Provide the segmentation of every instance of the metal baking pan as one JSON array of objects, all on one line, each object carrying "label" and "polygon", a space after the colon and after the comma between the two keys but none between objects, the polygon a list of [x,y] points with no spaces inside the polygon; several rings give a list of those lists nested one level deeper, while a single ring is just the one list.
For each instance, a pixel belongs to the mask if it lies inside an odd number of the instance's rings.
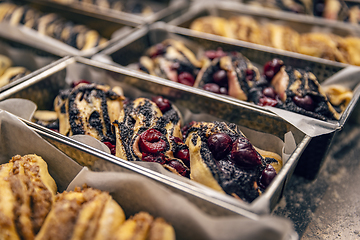
[{"label": "metal baking pan", "polygon": [[[119,203],[127,218],[141,211],[145,211],[155,217],[161,217],[173,226],[177,239],[240,239],[260,239],[273,240],[278,239],[297,240],[298,236],[293,228],[293,224],[288,219],[271,216],[260,216],[244,210],[240,211],[233,211],[211,202],[205,197],[192,192],[173,187],[175,184],[166,184],[168,179],[164,178],[153,181],[152,173],[141,167],[124,161],[119,161],[115,164],[109,162],[110,166],[117,168],[119,172],[93,172],[81,166],[69,156],[62,152],[63,147],[67,147],[71,153],[77,152],[77,162],[81,158],[100,158],[95,152],[77,145],[73,145],[39,130],[28,126],[15,116],[4,111],[0,110],[0,136],[2,140],[0,144],[0,164],[6,163],[15,155],[35,154],[42,157],[46,163],[50,174],[55,181],[59,193],[72,190],[76,187],[86,185],[93,188],[108,192],[112,195],[113,199]],[[207,214],[210,210],[222,217]],[[221,231],[214,231],[214,226],[221,229]],[[187,200],[186,196],[193,201]],[[197,207],[194,203],[202,207]]]},{"label": "metal baking pan", "polygon": [[8,57],[11,59],[13,68],[19,66],[24,67],[30,71],[31,73],[23,77],[11,82],[4,86],[0,87],[0,92],[4,91],[19,83],[20,83],[36,75],[40,72],[39,69],[60,59],[62,57],[51,54],[45,51],[22,44],[18,42],[13,41],[0,37],[0,54]]},{"label": "metal baking pan", "polygon": [[[72,79],[85,79],[95,82],[121,86],[124,90],[126,96],[131,97],[161,95],[165,96],[182,111],[193,114],[201,118],[196,120],[209,121],[208,116],[234,123],[246,128],[270,134],[283,140],[286,133],[291,132],[294,137],[294,150],[285,164],[266,192],[256,199],[250,204],[239,201],[232,197],[223,195],[211,190],[204,191],[205,187],[199,187],[199,184],[194,184],[183,186],[180,182],[184,181],[193,182],[186,179],[181,181],[177,178],[171,180],[173,188],[181,188],[185,191],[196,192],[213,203],[219,204],[227,209],[238,210],[245,209],[258,214],[269,213],[276,205],[285,189],[287,181],[291,176],[302,153],[305,149],[311,138],[292,126],[278,116],[269,112],[253,108],[245,104],[228,101],[202,90],[188,87],[159,78],[143,74],[123,68],[115,67],[95,61],[78,57],[64,59],[57,66],[45,68],[41,74],[0,94],[0,100],[12,98],[21,98],[30,100],[37,104],[38,109],[52,109],[54,100],[60,89],[68,88],[70,83],[66,83],[65,79],[71,80],[67,74],[76,69],[71,75]],[[121,163],[125,161],[104,152],[98,151],[98,158],[86,161],[89,168],[99,171],[108,169],[107,162]],[[36,124],[31,125],[46,132],[49,136],[63,140],[60,144],[67,145],[71,144],[78,145],[76,141],[41,127]],[[77,152],[65,148],[61,150],[76,159]],[[154,173],[152,178],[156,180],[163,179],[163,174]],[[261,139],[252,139],[248,136],[251,141],[256,141]],[[87,148],[94,151],[89,145]],[[194,120],[191,117],[188,121]]]},{"label": "metal baking pan", "polygon": [[355,25],[338,21],[333,21],[321,18],[299,14],[263,8],[255,6],[252,6],[233,1],[220,2],[214,1],[209,4],[204,4],[200,1],[193,4],[187,12],[187,13],[169,22],[171,24],[182,27],[189,28],[191,23],[197,18],[210,15],[222,17],[227,19],[234,16],[243,15],[251,16],[252,17],[259,22],[274,22],[283,23],[300,33],[312,32],[315,31],[332,33],[344,37],[349,35],[356,36],[360,36],[360,28]]},{"label": "metal baking pan", "polygon": [[[193,32],[183,28],[161,23],[155,23],[148,29],[140,29],[118,43],[94,56],[98,60],[117,65],[126,66],[132,63],[136,63],[149,47],[161,42],[168,38],[183,40],[190,49],[196,52],[193,45],[202,47],[206,50],[221,48],[225,51],[239,51],[251,61],[259,66],[263,66],[268,61],[274,58],[280,58],[288,65],[299,68],[310,68],[312,72],[316,75],[320,83],[333,75],[348,66],[344,64],[294,53],[273,51],[273,49],[240,41],[232,40],[210,35],[199,35]],[[335,133],[342,129],[347,120],[354,110],[360,94],[360,86],[354,87],[354,96],[351,102],[339,121],[335,121],[331,123],[323,122],[326,126],[331,125],[332,130],[321,134],[314,135],[310,144],[304,153],[306,157],[302,158],[296,171],[299,174],[310,179],[314,179],[322,165]],[[254,105],[233,98],[223,97],[236,102],[241,102],[244,104]],[[317,129],[320,125],[311,123],[309,128]]]},{"label": "metal baking pan", "polygon": [[23,1],[19,3],[22,5],[26,4],[44,13],[55,13],[64,18],[75,23],[84,25],[99,32],[101,36],[102,36],[110,40],[106,44],[82,51],[68,45],[62,42],[46,36],[42,36],[35,31],[19,24],[17,28],[4,22],[1,23],[0,33],[0,37],[2,37],[23,43],[62,57],[70,55],[89,57],[101,50],[109,46],[123,37],[141,25],[141,23],[131,21],[127,19],[117,18],[119,19],[113,19],[107,16],[98,15],[74,9],[67,6],[53,4],[45,5],[35,1],[32,2],[28,1]]},{"label": "metal baking pan", "polygon": [[81,1],[67,1],[67,3],[54,0],[26,0],[32,2],[46,6],[51,6],[63,9],[64,7],[69,8],[78,13],[89,15],[94,15],[105,18],[112,19],[115,21],[119,20],[123,20],[128,21],[139,24],[149,24],[153,23],[157,21],[162,21],[167,22],[176,18],[180,16],[187,11],[190,3],[186,0],[167,0],[155,1],[153,0],[141,1],[141,3],[151,8],[153,12],[146,15],[131,13],[109,9],[103,7],[99,7],[88,2],[85,3]]},{"label": "metal baking pan", "polygon": [[[355,36],[360,37],[360,27],[357,25],[344,22],[336,21],[305,15],[279,11],[277,10],[263,8],[244,4],[237,2],[214,2],[211,4],[202,4],[201,2],[194,4],[190,7],[189,11],[178,18],[171,21],[168,23],[171,24],[189,29],[190,25],[195,19],[206,16],[218,16],[227,19],[234,16],[250,16],[260,23],[272,23],[287,26],[291,28],[300,34],[312,32],[321,33],[329,33],[337,35],[341,37]],[[273,52],[281,53],[288,52],[287,54],[292,55],[292,52],[270,47]],[[207,33],[197,32],[197,35],[201,36],[208,35]],[[267,47],[257,44],[258,48],[266,49]],[[221,39],[226,37],[217,36]],[[234,40],[233,41],[237,41],[241,42],[241,40]],[[303,54],[297,53],[298,56]]]}]

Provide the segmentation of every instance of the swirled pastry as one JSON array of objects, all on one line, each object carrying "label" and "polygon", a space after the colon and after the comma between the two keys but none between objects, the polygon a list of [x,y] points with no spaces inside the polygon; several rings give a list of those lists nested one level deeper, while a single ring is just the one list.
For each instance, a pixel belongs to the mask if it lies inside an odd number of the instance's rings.
[{"label": "swirled pastry", "polygon": [[4,55],[0,55],[0,76],[3,75],[6,70],[11,66],[12,66],[12,62],[11,59]]},{"label": "swirled pastry", "polygon": [[185,176],[189,175],[189,170],[184,162],[188,161],[187,148],[182,141],[182,136],[180,128],[181,117],[179,112],[166,100],[161,97],[153,100],[163,105],[160,109],[155,102],[145,98],[138,98],[126,104],[120,115],[119,120],[114,123],[116,132],[116,156],[131,161],[140,161],[155,162],[159,163],[172,172]]},{"label": "swirled pastry", "polygon": [[225,18],[213,16],[204,16],[206,17],[201,17],[195,20],[191,23],[190,29],[197,31],[201,31],[201,32],[213,34],[231,38],[234,38],[234,36],[228,21]]},{"label": "swirled pastry", "polygon": [[70,21],[65,20],[55,13],[50,13],[44,14],[28,6],[20,6],[10,3],[0,3],[0,22],[3,21],[15,25],[21,24],[32,29],[36,30],[41,34],[46,35],[61,41],[71,46],[80,50],[86,50],[101,45],[106,44],[107,40],[101,36],[97,31],[90,29],[84,25],[76,24]]},{"label": "swirled pastry", "polygon": [[182,42],[171,39],[167,39],[161,43],[154,46],[148,49],[145,56],[140,57],[139,69],[149,74],[165,78],[175,82],[179,82],[188,85],[192,86],[198,72],[202,65],[201,61],[198,61],[194,53],[189,50]]},{"label": "swirled pastry", "polygon": [[300,34],[295,31],[291,28],[287,26],[283,26],[275,24],[271,24],[269,23],[261,28],[263,36],[263,44],[269,46],[279,49],[295,52],[299,51],[298,50],[299,40]]},{"label": "swirled pastry", "polygon": [[32,240],[39,231],[52,206],[57,189],[55,182],[48,172],[47,165],[43,159],[36,155],[29,155],[21,156],[17,155],[12,158],[9,163],[0,165],[0,187],[1,191],[0,198],[0,239],[4,240],[25,239]]},{"label": "swirled pastry", "polygon": [[[226,53],[218,50],[215,55],[216,56],[211,62],[207,61],[199,73],[196,80],[195,87],[199,87],[217,93],[226,94],[241,100],[247,100],[248,91],[256,81],[260,80],[260,74],[258,69],[245,57],[239,53]],[[206,55],[210,55],[208,51]]]},{"label": "swirled pastry", "polygon": [[112,239],[115,235],[119,228],[125,222],[125,215],[122,209],[112,198],[108,193],[98,190],[90,188],[87,188],[81,191],[78,189],[73,192],[64,192],[56,196],[54,204],[39,233],[36,237],[35,240],[48,239]]},{"label": "swirled pastry", "polygon": [[316,76],[312,72],[300,69],[295,69],[285,65],[280,59],[274,59],[265,65],[264,70],[266,80],[264,79],[256,83],[250,91],[249,100],[261,106],[274,106],[323,120],[339,120],[341,112],[337,112],[328,99],[325,92],[317,80]]},{"label": "swirled pastry", "polygon": [[54,102],[54,107],[59,119],[59,132],[67,136],[78,135],[89,135],[103,142],[115,142],[115,136],[111,123],[118,119],[122,106],[124,97],[122,95],[122,90],[117,87],[112,89],[108,86],[95,84],[88,84],[82,83],[72,89],[61,92],[56,98]]},{"label": "swirled pastry", "polygon": [[4,86],[12,82],[25,76],[31,72],[24,67],[9,67],[0,77],[0,87]]},{"label": "swirled pastry", "polygon": [[279,155],[262,150],[256,149],[242,133],[235,124],[227,124],[223,122],[196,122],[191,125],[185,133],[186,139],[186,144],[189,148],[190,156],[191,179],[203,184],[220,192],[228,194],[245,201],[250,202],[259,196],[270,183],[282,165],[281,159]]},{"label": "swirled pastry", "polygon": [[346,58],[338,48],[341,43],[341,38],[337,36],[328,34],[320,33],[308,33],[306,34],[302,34],[300,37],[298,51],[300,53],[308,55],[322,58],[335,61],[346,63],[348,62]]},{"label": "swirled pastry", "polygon": [[257,21],[253,18],[248,16],[236,16],[229,19],[229,23],[234,36],[234,38],[245,41],[259,44],[263,44],[262,30],[260,26]]},{"label": "swirled pastry", "polygon": [[117,240],[132,239],[146,240],[147,239],[170,240],[175,239],[175,233],[173,227],[161,218],[154,219],[152,216],[145,212],[140,212],[126,220],[124,212],[120,205],[112,199],[108,193],[96,189],[86,188],[82,190],[76,187],[75,191],[61,193],[56,196],[53,206],[40,231],[34,240],[52,239],[56,240],[79,239],[99,240],[102,239],[108,240],[113,239]]}]

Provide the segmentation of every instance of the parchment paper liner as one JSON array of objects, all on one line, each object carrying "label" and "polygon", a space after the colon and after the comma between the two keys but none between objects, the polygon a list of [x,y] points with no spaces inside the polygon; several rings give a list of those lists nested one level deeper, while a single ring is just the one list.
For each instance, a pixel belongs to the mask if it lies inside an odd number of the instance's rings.
[{"label": "parchment paper liner", "polygon": [[81,167],[76,163],[44,140],[13,115],[4,111],[0,110],[0,136],[1,140],[0,145],[0,163],[6,163],[13,156],[17,154],[23,155],[35,153],[40,156],[47,162],[50,173],[57,183],[60,192],[67,188],[70,190],[85,183],[92,187],[110,192],[123,208],[127,216],[131,215],[139,211],[146,211],[157,217],[163,217],[174,226],[177,235],[177,239],[270,239],[297,239],[297,234],[294,233],[292,224],[288,220],[269,216],[263,217],[253,220],[239,216],[233,216],[217,218],[211,217],[205,214],[183,197],[173,193],[169,190],[144,177],[134,174],[110,172],[95,173]]}]

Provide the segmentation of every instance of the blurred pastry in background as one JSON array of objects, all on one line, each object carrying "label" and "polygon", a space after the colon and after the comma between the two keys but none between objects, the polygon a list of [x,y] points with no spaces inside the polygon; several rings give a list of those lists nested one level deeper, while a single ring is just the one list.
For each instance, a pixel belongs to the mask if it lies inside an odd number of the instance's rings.
[{"label": "blurred pastry in background", "polygon": [[96,0],[92,1],[86,0],[53,0],[54,2],[58,2],[62,4],[67,4],[78,3],[82,4],[85,8],[91,6],[99,7],[101,11],[101,9],[109,9],[111,10],[127,12],[127,13],[140,14],[146,16],[152,14],[153,12],[152,8],[147,4],[141,1],[137,0],[133,1],[134,0]]},{"label": "blurred pastry in background", "polygon": [[189,49],[181,42],[176,40],[171,39],[167,39],[162,42],[156,45],[151,47],[146,51],[145,55],[140,58],[138,69],[142,71],[152,75],[161,77],[172,81],[181,83],[189,86],[193,86],[197,75],[199,71],[202,66],[202,62],[198,60],[193,52]]},{"label": "blurred pastry in background", "polygon": [[2,87],[12,82],[25,76],[31,72],[24,67],[17,66],[19,67],[13,66],[12,65],[12,61],[7,57],[3,55],[0,55],[0,87]]},{"label": "blurred pastry in background", "polygon": [[107,43],[107,39],[103,38],[98,32],[89,28],[84,25],[74,23],[65,19],[54,13],[42,13],[39,11],[28,6],[23,6],[5,2],[1,2],[0,5],[0,22],[7,22],[12,25],[23,25],[33,29],[44,35],[48,36],[61,41],[79,50],[87,50]]}]

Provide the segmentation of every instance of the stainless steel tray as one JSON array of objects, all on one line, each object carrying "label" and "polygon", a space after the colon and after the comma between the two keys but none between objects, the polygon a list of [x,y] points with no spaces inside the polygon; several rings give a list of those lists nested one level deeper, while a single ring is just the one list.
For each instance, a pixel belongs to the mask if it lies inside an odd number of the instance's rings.
[{"label": "stainless steel tray", "polygon": [[35,48],[16,42],[0,37],[0,54],[4,55],[8,57],[12,60],[13,66],[20,66],[24,67],[30,71],[31,73],[8,84],[4,86],[0,87],[0,92],[2,92],[36,75],[41,71],[39,69],[60,59],[61,57],[52,54],[42,50]]},{"label": "stainless steel tray", "polygon": [[330,32],[340,36],[349,36],[347,35],[359,36],[360,32],[360,28],[358,26],[344,22],[334,21],[316,17],[293,13],[280,11],[272,9],[268,9],[244,4],[234,1],[226,1],[224,2],[212,1],[210,5],[200,1],[193,4],[187,12],[187,13],[169,22],[171,24],[187,28],[189,28],[190,24],[197,18],[210,15],[215,16],[223,17],[227,19],[233,16],[244,15],[254,17],[257,21],[276,22],[284,23],[298,32],[301,33],[316,31]]},{"label": "stainless steel tray", "polygon": [[[202,90],[187,87],[158,78],[125,69],[78,57],[73,58],[66,58],[56,66],[45,68],[41,74],[0,94],[0,100],[11,98],[21,98],[28,99],[36,103],[39,109],[52,109],[53,101],[59,90],[69,86],[65,81],[66,74],[69,69],[84,69],[76,78],[85,79],[99,83],[105,83],[111,85],[120,85],[128,97],[135,97],[139,94],[143,96],[162,95],[169,99],[182,111],[189,111],[195,114],[209,114],[218,119],[230,122],[255,130],[271,134],[283,139],[285,133],[291,131],[294,136],[297,147],[265,193],[250,204],[238,201],[232,197],[223,195],[211,190],[204,191],[203,187],[186,185],[177,179],[166,179],[171,188],[181,189],[186,192],[195,194],[208,201],[211,205],[215,204],[234,212],[240,212],[244,209],[260,214],[269,213],[276,205],[286,187],[286,183],[291,176],[302,153],[305,149],[311,138],[295,128],[277,116],[269,112],[253,108],[245,104],[231,102]],[[93,160],[86,160],[88,166],[92,169],[99,171],[108,169],[107,163],[111,162],[123,166],[130,163],[113,156],[86,146],[57,133],[34,124],[28,124],[46,133],[48,137],[62,141],[52,141],[53,144],[62,145],[61,149],[75,159],[80,153],[72,149],[80,145],[96,153],[98,157]],[[162,181],[163,175],[147,170],[155,180]],[[209,210],[218,211],[214,207],[209,208],[203,203],[198,203]],[[112,166],[110,170],[116,170]],[[200,119],[206,121],[209,119]],[[79,160],[80,164],[84,162]]]},{"label": "stainless steel tray", "polygon": [[62,3],[52,0],[26,0],[32,2],[46,6],[51,6],[56,7],[62,9],[65,7],[70,8],[78,13],[97,16],[104,18],[111,19],[114,21],[122,20],[132,22],[138,24],[148,24],[153,23],[157,21],[162,21],[167,22],[176,18],[180,16],[187,11],[189,4],[190,4],[188,0],[169,0],[153,1],[155,0],[142,1],[143,4],[150,6],[154,10],[152,14],[146,15],[136,14],[104,8],[101,8],[95,5],[89,3],[85,3],[78,1],[74,1],[70,3]]},{"label": "stainless steel tray", "polygon": [[[49,39],[59,43],[50,43],[42,39],[42,35],[21,31],[21,30],[17,32],[12,30],[0,31],[0,37],[2,37],[17,41],[40,49],[51,53],[58,56],[77,55],[85,57],[89,57],[101,50],[111,45],[142,24],[141,22],[135,22],[128,19],[120,18],[115,19],[105,15],[104,16],[80,10],[73,9],[67,6],[56,4],[50,4],[46,5],[36,1],[22,1],[21,4],[26,4],[44,13],[55,13],[66,19],[76,23],[85,25],[99,32],[101,36],[109,39],[108,43],[94,48],[82,51],[54,39]],[[4,28],[17,29],[17,27],[2,23]],[[20,29],[23,25],[19,25]],[[66,45],[63,47],[59,46],[61,45]]]},{"label": "stainless steel tray", "polygon": [[[239,51],[255,64],[262,66],[268,61],[274,58],[280,58],[289,65],[294,67],[303,68],[309,67],[317,77],[320,83],[346,67],[347,65],[340,63],[293,53],[283,51],[279,52],[272,49],[248,43],[210,35],[205,36],[186,29],[161,23],[155,23],[148,29],[140,29],[118,43],[94,56],[94,58],[116,65],[126,66],[132,63],[138,62],[140,58],[150,46],[157,44],[168,38],[183,40],[190,49],[194,48],[193,44],[202,46],[205,50],[210,49],[216,49],[220,47],[225,51]],[[322,165],[335,133],[342,129],[350,115],[354,112],[356,104],[360,95],[360,84],[354,89],[354,95],[353,99],[339,121],[331,124],[334,131],[313,138],[297,168],[297,173],[310,179],[314,179]],[[236,102],[242,102],[242,104],[255,105],[237,100],[233,98],[226,98]],[[311,127],[318,128],[315,125]]]},{"label": "stainless steel tray", "polygon": [[[351,36],[360,36],[360,27],[356,25],[344,22],[334,21],[316,17],[292,13],[252,6],[233,1],[231,2],[214,2],[211,4],[205,4],[198,2],[192,5],[187,13],[169,22],[171,24],[188,29],[193,21],[199,17],[210,16],[219,16],[227,19],[234,16],[243,15],[252,17],[259,22],[267,22],[276,23],[291,27],[291,28],[300,33],[315,32],[322,32],[335,34],[342,37]],[[279,49],[271,48],[273,52],[280,53],[288,52],[285,54],[293,55],[294,53]],[[197,32],[198,36],[210,35],[205,33]],[[256,44],[258,48],[263,49],[270,48]],[[242,42],[242,41],[233,39],[233,42]],[[226,38],[218,36],[220,40]],[[296,53],[294,56],[303,54]]]},{"label": "stainless steel tray", "polygon": [[[84,148],[77,144],[73,145],[45,132],[27,125],[12,114],[0,110],[0,136],[2,140],[0,144],[0,163],[6,163],[15,155],[37,154],[42,157],[47,164],[49,172],[55,181],[59,192],[72,190],[77,186],[81,186],[85,183],[91,187],[109,192],[115,201],[119,203],[127,218],[141,211],[145,211],[155,217],[161,217],[173,225],[176,235],[176,239],[220,239],[237,239],[243,235],[243,239],[262,239],[273,240],[278,239],[295,240],[299,239],[294,231],[292,224],[289,220],[270,216],[260,216],[244,210],[234,212],[230,209],[226,209],[203,196],[198,197],[198,193],[191,190],[184,191],[181,186],[175,187],[176,183],[172,183],[170,179],[159,177],[141,167],[129,162],[119,161],[115,163],[107,162],[109,166],[117,169],[118,173],[110,172],[102,173],[89,171],[61,151],[65,148],[73,155],[77,152],[76,159],[103,158],[90,149]],[[214,231],[213,226],[219,227],[222,231]],[[212,216],[205,213],[212,212]],[[25,134],[26,138],[19,137]],[[191,201],[187,200],[184,196],[188,197]],[[213,216],[217,214],[222,217]],[[154,177],[158,179],[153,181]]]}]

